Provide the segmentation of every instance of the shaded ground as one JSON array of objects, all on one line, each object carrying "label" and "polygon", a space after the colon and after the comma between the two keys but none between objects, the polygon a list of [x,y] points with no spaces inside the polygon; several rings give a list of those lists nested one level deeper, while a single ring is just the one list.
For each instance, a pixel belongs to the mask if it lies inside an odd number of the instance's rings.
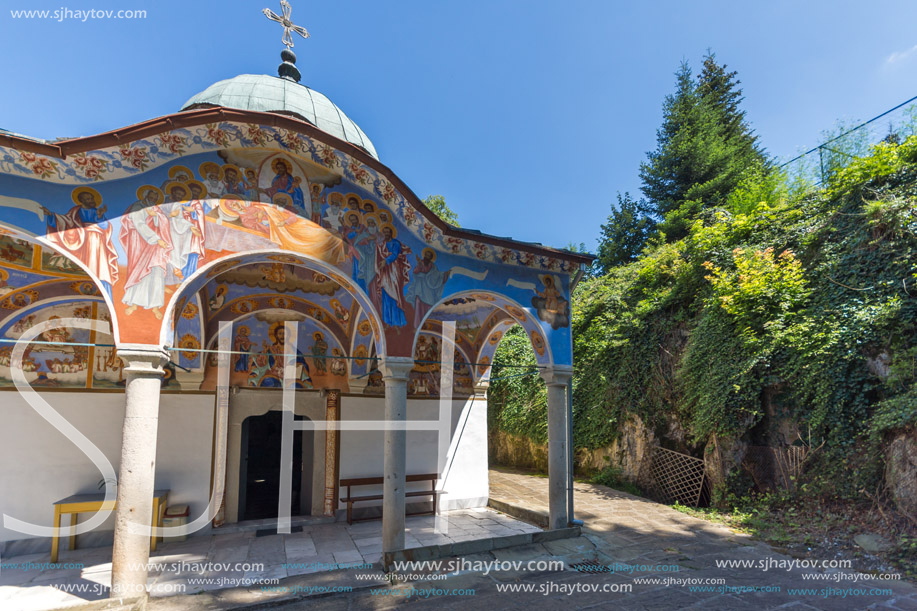
[{"label": "shaded ground", "polygon": [[[409,603],[414,608],[459,609],[703,609],[707,611],[741,609],[845,610],[850,609],[917,609],[917,589],[905,581],[869,580],[861,574],[843,570],[803,568],[791,565],[794,559],[725,526],[689,516],[670,507],[601,486],[577,482],[575,489],[577,516],[586,522],[583,537],[506,549],[464,558],[470,562],[562,560],[565,570],[493,570],[488,574],[470,569],[444,580],[425,577],[391,587],[379,582],[369,584],[350,573],[322,574],[323,582],[284,580],[289,594],[267,601],[258,591],[221,592],[219,597],[176,597],[154,601],[150,610],[238,608],[255,603],[257,608],[298,609],[308,604],[310,609],[384,609]],[[494,469],[491,473],[492,497],[537,511],[545,511],[548,479]],[[349,593],[297,595],[293,588],[315,588],[331,584],[354,588]],[[602,566],[603,572],[578,572]],[[293,579],[315,579],[314,575]]]},{"label": "shaded ground", "polygon": [[[874,507],[841,504],[830,506],[789,501],[781,504],[765,504],[745,511],[737,510],[731,513],[717,511],[713,509],[698,509],[678,507],[679,511],[704,519],[722,523],[761,539],[778,549],[796,557],[835,558],[851,560],[853,569],[863,572],[885,573],[902,571],[912,583],[917,577],[917,530],[898,516],[887,514],[887,520],[876,514]],[[857,536],[880,537],[884,545],[881,549],[865,549],[856,543]]]},{"label": "shaded ground", "polygon": [[[382,546],[381,520],[349,524],[345,522],[304,525],[288,536],[250,531],[188,537],[186,541],[161,544],[150,560],[148,587],[154,598],[183,593],[192,594],[278,580],[359,565],[368,567],[380,562]],[[2,558],[5,566],[0,573],[0,608],[24,611],[60,608],[108,598],[111,584],[111,547],[61,551],[59,568],[39,566],[50,561],[48,553]],[[445,533],[435,533],[433,516],[408,517],[407,521],[406,546],[412,548],[534,532],[540,529],[485,508],[445,512],[449,527]]]}]

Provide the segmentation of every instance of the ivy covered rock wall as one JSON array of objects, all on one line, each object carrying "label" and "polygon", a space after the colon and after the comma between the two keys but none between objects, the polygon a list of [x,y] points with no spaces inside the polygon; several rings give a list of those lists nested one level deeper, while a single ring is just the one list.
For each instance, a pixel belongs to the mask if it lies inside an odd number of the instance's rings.
[{"label": "ivy covered rock wall", "polygon": [[[638,419],[650,432],[654,443],[710,461],[711,439],[729,448],[729,459],[716,458],[719,487],[747,488],[750,484],[741,472],[742,446],[806,445],[811,453],[805,467],[811,492],[836,497],[855,495],[862,489],[897,480],[883,457],[917,421],[917,136],[900,144],[883,143],[835,174],[825,188],[790,185],[784,180],[752,176],[720,206],[700,212],[685,238],[670,243],[660,237],[634,262],[581,282],[574,296],[574,441],[577,448],[592,450],[620,447],[627,423]],[[500,369],[500,365],[527,364],[525,337],[508,338],[497,354],[490,400],[490,426],[544,443],[546,422],[542,384],[522,369]],[[629,459],[610,454],[622,467]]]}]

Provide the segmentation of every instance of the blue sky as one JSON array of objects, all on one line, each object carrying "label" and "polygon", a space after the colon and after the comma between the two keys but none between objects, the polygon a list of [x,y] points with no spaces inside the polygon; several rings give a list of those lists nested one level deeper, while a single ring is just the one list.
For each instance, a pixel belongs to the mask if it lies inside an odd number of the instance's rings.
[{"label": "blue sky", "polygon": [[[683,2],[410,0],[313,2],[292,0],[294,22],[308,28],[313,38],[294,43],[304,83],[326,94],[360,125],[376,145],[380,158],[420,196],[442,193],[465,227],[558,246],[584,241],[591,250],[618,191],[639,192],[638,165],[654,144],[664,96],[673,90],[675,70],[684,58],[697,70],[708,47],[741,77],[748,117],[769,153],[784,159],[818,143],[819,134],[840,119],[867,119],[917,94],[917,2]],[[0,96],[0,127],[34,137],[50,138],[92,135],[177,111],[190,96],[217,80],[243,73],[275,74],[279,60],[281,28],[260,14],[264,6],[280,13],[279,0],[210,1],[140,0],[6,0],[0,15],[0,71],[5,95]],[[146,9],[145,20],[12,19],[10,9]]]}]

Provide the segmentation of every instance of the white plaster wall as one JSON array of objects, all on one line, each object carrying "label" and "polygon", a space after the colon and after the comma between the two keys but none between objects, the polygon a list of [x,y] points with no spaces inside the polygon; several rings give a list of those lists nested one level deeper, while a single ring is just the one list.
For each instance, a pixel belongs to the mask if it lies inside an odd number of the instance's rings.
[{"label": "white plaster wall", "polygon": [[[33,410],[17,392],[0,392],[0,513],[47,527],[53,524],[53,502],[73,494],[97,492],[101,474],[84,454]],[[170,504],[190,504],[192,520],[206,510],[209,497],[214,396],[162,394],[157,449],[156,488],[170,488]],[[486,401],[480,397],[453,401],[451,419],[451,439],[442,500],[445,508],[486,506],[488,495]],[[39,395],[103,451],[118,472],[124,407],[124,393],[82,393],[54,392]],[[383,472],[383,431],[342,431],[340,478],[381,476]],[[407,431],[407,474],[437,472],[437,431]],[[342,420],[381,420],[384,413],[384,398],[343,396]],[[407,419],[435,421],[439,413],[439,400],[408,400]],[[25,539],[26,535],[0,527],[0,543]],[[85,536],[82,545],[104,544],[105,538]],[[100,529],[102,535],[114,528],[111,516]],[[427,484],[412,484],[409,489],[423,489]],[[70,526],[66,516],[61,526]],[[16,548],[18,552],[29,553],[25,548]]]},{"label": "white plaster wall", "polygon": [[[51,526],[53,521],[53,502],[74,494],[97,492],[101,474],[84,454],[26,403],[18,392],[0,392],[0,513],[43,526]],[[157,447],[156,488],[170,488],[169,504],[190,504],[192,519],[206,509],[209,500],[210,472],[214,398],[210,395],[162,394]],[[124,393],[84,393],[54,392],[39,395],[100,449],[118,472],[124,408]],[[28,538],[23,534],[0,527],[0,542]],[[99,530],[113,530],[113,516]],[[69,516],[62,519],[62,526],[69,526]]]},{"label": "white plaster wall", "polygon": [[[451,436],[443,488],[448,493],[441,498],[445,508],[486,506],[488,498],[486,399],[478,397],[452,401]],[[340,479],[383,476],[383,447],[384,431],[341,431],[341,458]],[[410,474],[438,473],[437,455],[438,432],[433,431],[407,431],[406,473]],[[384,399],[380,397],[363,397],[343,396],[341,406],[341,420],[381,420],[384,416]],[[440,407],[438,399],[409,399],[407,403],[407,419],[437,421]],[[381,493],[381,487],[364,486],[354,490],[355,494]],[[420,490],[429,488],[429,482],[408,484],[408,490]],[[363,507],[382,504],[378,502],[367,501],[354,506]],[[347,490],[342,490],[341,497],[345,496]],[[414,501],[426,500],[421,497]]]},{"label": "white plaster wall", "polygon": [[445,480],[443,488],[447,493],[442,500],[446,509],[481,507],[486,506],[489,499],[487,413],[486,395],[477,397],[473,396],[461,404],[461,410],[456,410],[454,427],[445,470]]}]

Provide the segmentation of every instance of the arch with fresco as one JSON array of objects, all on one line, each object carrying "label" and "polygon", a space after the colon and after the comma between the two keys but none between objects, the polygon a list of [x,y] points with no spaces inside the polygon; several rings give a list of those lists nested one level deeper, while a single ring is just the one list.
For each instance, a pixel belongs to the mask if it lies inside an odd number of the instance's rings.
[{"label": "arch with fresco", "polygon": [[[437,219],[387,168],[364,152],[293,118],[264,120],[265,113],[241,112],[248,120],[212,122],[213,110],[175,114],[170,131],[152,131],[146,124],[123,130],[107,143],[102,136],[69,143],[73,150],[4,138],[0,143],[0,278],[8,295],[0,294],[0,309],[8,309],[0,334],[55,315],[68,308],[111,320],[110,344],[158,345],[170,348],[177,371],[202,375],[201,389],[209,388],[208,365],[219,321],[234,322],[234,381],[255,388],[272,384],[270,356],[278,321],[299,320],[302,386],[349,388],[369,393],[381,388],[375,366],[383,356],[415,356],[410,391],[415,397],[436,395],[434,355],[441,345],[437,336],[443,320],[455,320],[459,330],[455,367],[457,392],[467,391],[489,375],[489,363],[501,334],[513,323],[525,327],[542,365],[571,363],[569,295],[570,281],[588,257],[454,228]],[[100,364],[102,354],[56,355],[35,364],[36,373],[65,387],[96,388],[94,373],[77,385],[72,360],[85,359],[83,372]]]}]

